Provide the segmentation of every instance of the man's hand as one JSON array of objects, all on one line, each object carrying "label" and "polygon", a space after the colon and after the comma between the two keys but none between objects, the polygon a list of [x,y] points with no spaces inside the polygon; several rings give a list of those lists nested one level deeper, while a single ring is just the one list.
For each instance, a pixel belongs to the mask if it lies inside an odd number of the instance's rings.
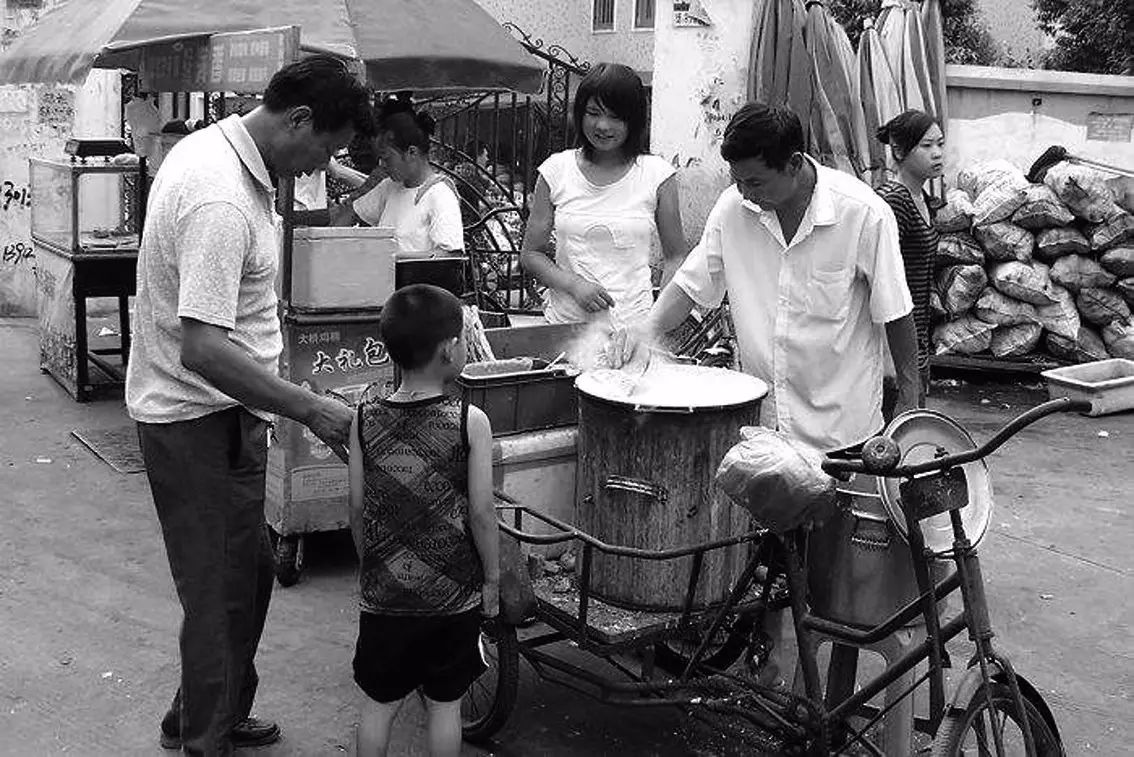
[{"label": "man's hand", "polygon": [[600,285],[589,281],[578,276],[567,289],[568,293],[582,309],[589,313],[596,313],[613,307],[614,301],[610,294]]},{"label": "man's hand", "polygon": [[303,423],[340,458],[346,463],[349,458],[348,451],[349,435],[354,413],[351,408],[332,398],[313,394],[312,405]]},{"label": "man's hand", "polygon": [[500,611],[499,602],[499,584],[487,582],[482,585],[482,614],[487,618],[494,618],[498,616]]},{"label": "man's hand", "polygon": [[611,335],[610,340],[606,348],[607,361],[611,368],[620,369],[626,368],[632,370],[636,367],[641,371],[645,370],[648,365],[650,357],[650,344],[651,340],[649,334],[642,330],[625,328],[618,328]]}]

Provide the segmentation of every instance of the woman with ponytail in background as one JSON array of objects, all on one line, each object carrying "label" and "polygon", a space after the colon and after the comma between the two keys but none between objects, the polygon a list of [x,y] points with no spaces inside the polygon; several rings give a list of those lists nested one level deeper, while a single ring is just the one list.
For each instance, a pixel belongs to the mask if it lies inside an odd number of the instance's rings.
[{"label": "woman with ponytail in background", "polygon": [[[909,110],[895,117],[878,130],[877,137],[883,144],[888,144],[897,168],[895,177],[877,188],[878,193],[890,206],[898,221],[900,246],[908,286],[914,305],[913,314],[918,340],[918,365],[923,380],[918,404],[924,407],[929,378],[930,330],[929,299],[933,284],[934,267],[939,237],[934,224],[935,200],[924,191],[927,182],[943,175],[944,139],[942,128],[930,115],[918,110]],[[896,385],[888,375],[884,388],[883,415],[889,421],[896,397]]]},{"label": "woman with ponytail in background", "polygon": [[415,112],[408,97],[399,96],[388,99],[379,110],[379,151],[381,167],[389,175],[373,188],[333,215],[334,225],[352,225],[360,221],[369,225],[394,228],[399,251],[404,253],[433,254],[459,252],[464,249],[462,220],[459,201],[450,183],[433,169],[429,161],[430,139],[435,129],[435,122],[429,114]]}]

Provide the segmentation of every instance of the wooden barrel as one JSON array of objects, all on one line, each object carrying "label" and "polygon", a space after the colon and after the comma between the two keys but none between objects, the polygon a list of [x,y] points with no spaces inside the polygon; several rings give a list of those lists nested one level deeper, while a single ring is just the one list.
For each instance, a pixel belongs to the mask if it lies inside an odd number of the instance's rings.
[{"label": "wooden barrel", "polygon": [[[646,385],[628,393],[624,373],[596,371],[581,375],[576,384],[579,394],[578,458],[575,521],[580,529],[606,543],[655,551],[693,546],[746,533],[752,526],[749,514],[729,501],[714,485],[714,476],[721,459],[738,440],[740,427],[758,424],[760,404],[768,389],[759,379],[723,369],[668,365],[652,369],[644,376]],[[600,554],[595,550],[591,568],[591,592],[600,599],[626,608],[662,611],[684,608],[693,562],[692,556],[663,561]],[[743,567],[748,546],[738,545],[706,553],[694,599],[694,607],[701,608],[724,600]]]}]

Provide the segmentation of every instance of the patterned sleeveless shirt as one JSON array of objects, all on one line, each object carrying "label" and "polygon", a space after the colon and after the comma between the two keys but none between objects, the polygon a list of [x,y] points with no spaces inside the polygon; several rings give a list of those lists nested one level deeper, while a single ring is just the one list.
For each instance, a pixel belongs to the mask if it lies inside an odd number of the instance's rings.
[{"label": "patterned sleeveless shirt", "polygon": [[468,527],[468,447],[465,411],[459,399],[441,396],[413,402],[370,401],[359,406],[359,424],[364,473],[363,552],[360,574],[362,611],[385,615],[433,616],[455,614],[477,608],[481,600],[482,566]]}]

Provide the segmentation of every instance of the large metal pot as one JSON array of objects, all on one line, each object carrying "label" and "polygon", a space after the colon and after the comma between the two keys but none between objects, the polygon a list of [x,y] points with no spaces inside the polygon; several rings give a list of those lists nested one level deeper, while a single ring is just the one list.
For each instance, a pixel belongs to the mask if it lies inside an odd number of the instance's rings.
[{"label": "large metal pot", "polygon": [[[872,627],[887,619],[919,595],[910,549],[887,513],[880,492],[880,480],[875,476],[857,475],[850,482],[839,485],[840,513],[810,533],[808,551],[809,599],[812,611],[820,617],[860,627]],[[937,582],[947,575],[948,565],[936,561],[931,566],[931,578]]]},{"label": "large metal pot", "polygon": [[[729,370],[680,365],[653,366],[637,383],[617,371],[593,371],[581,375],[576,383],[579,395],[578,478],[576,493],[576,523],[580,529],[607,543],[654,550],[689,547],[746,533],[752,526],[747,512],[731,504],[712,482],[721,458],[738,439],[741,426],[756,424],[767,385],[753,377]],[[591,593],[610,603],[635,609],[680,610],[685,602],[693,560],[692,556],[663,562],[595,553],[591,569]],[[746,550],[743,545],[713,551],[706,554],[693,604],[700,608],[723,600],[743,567]]]}]

